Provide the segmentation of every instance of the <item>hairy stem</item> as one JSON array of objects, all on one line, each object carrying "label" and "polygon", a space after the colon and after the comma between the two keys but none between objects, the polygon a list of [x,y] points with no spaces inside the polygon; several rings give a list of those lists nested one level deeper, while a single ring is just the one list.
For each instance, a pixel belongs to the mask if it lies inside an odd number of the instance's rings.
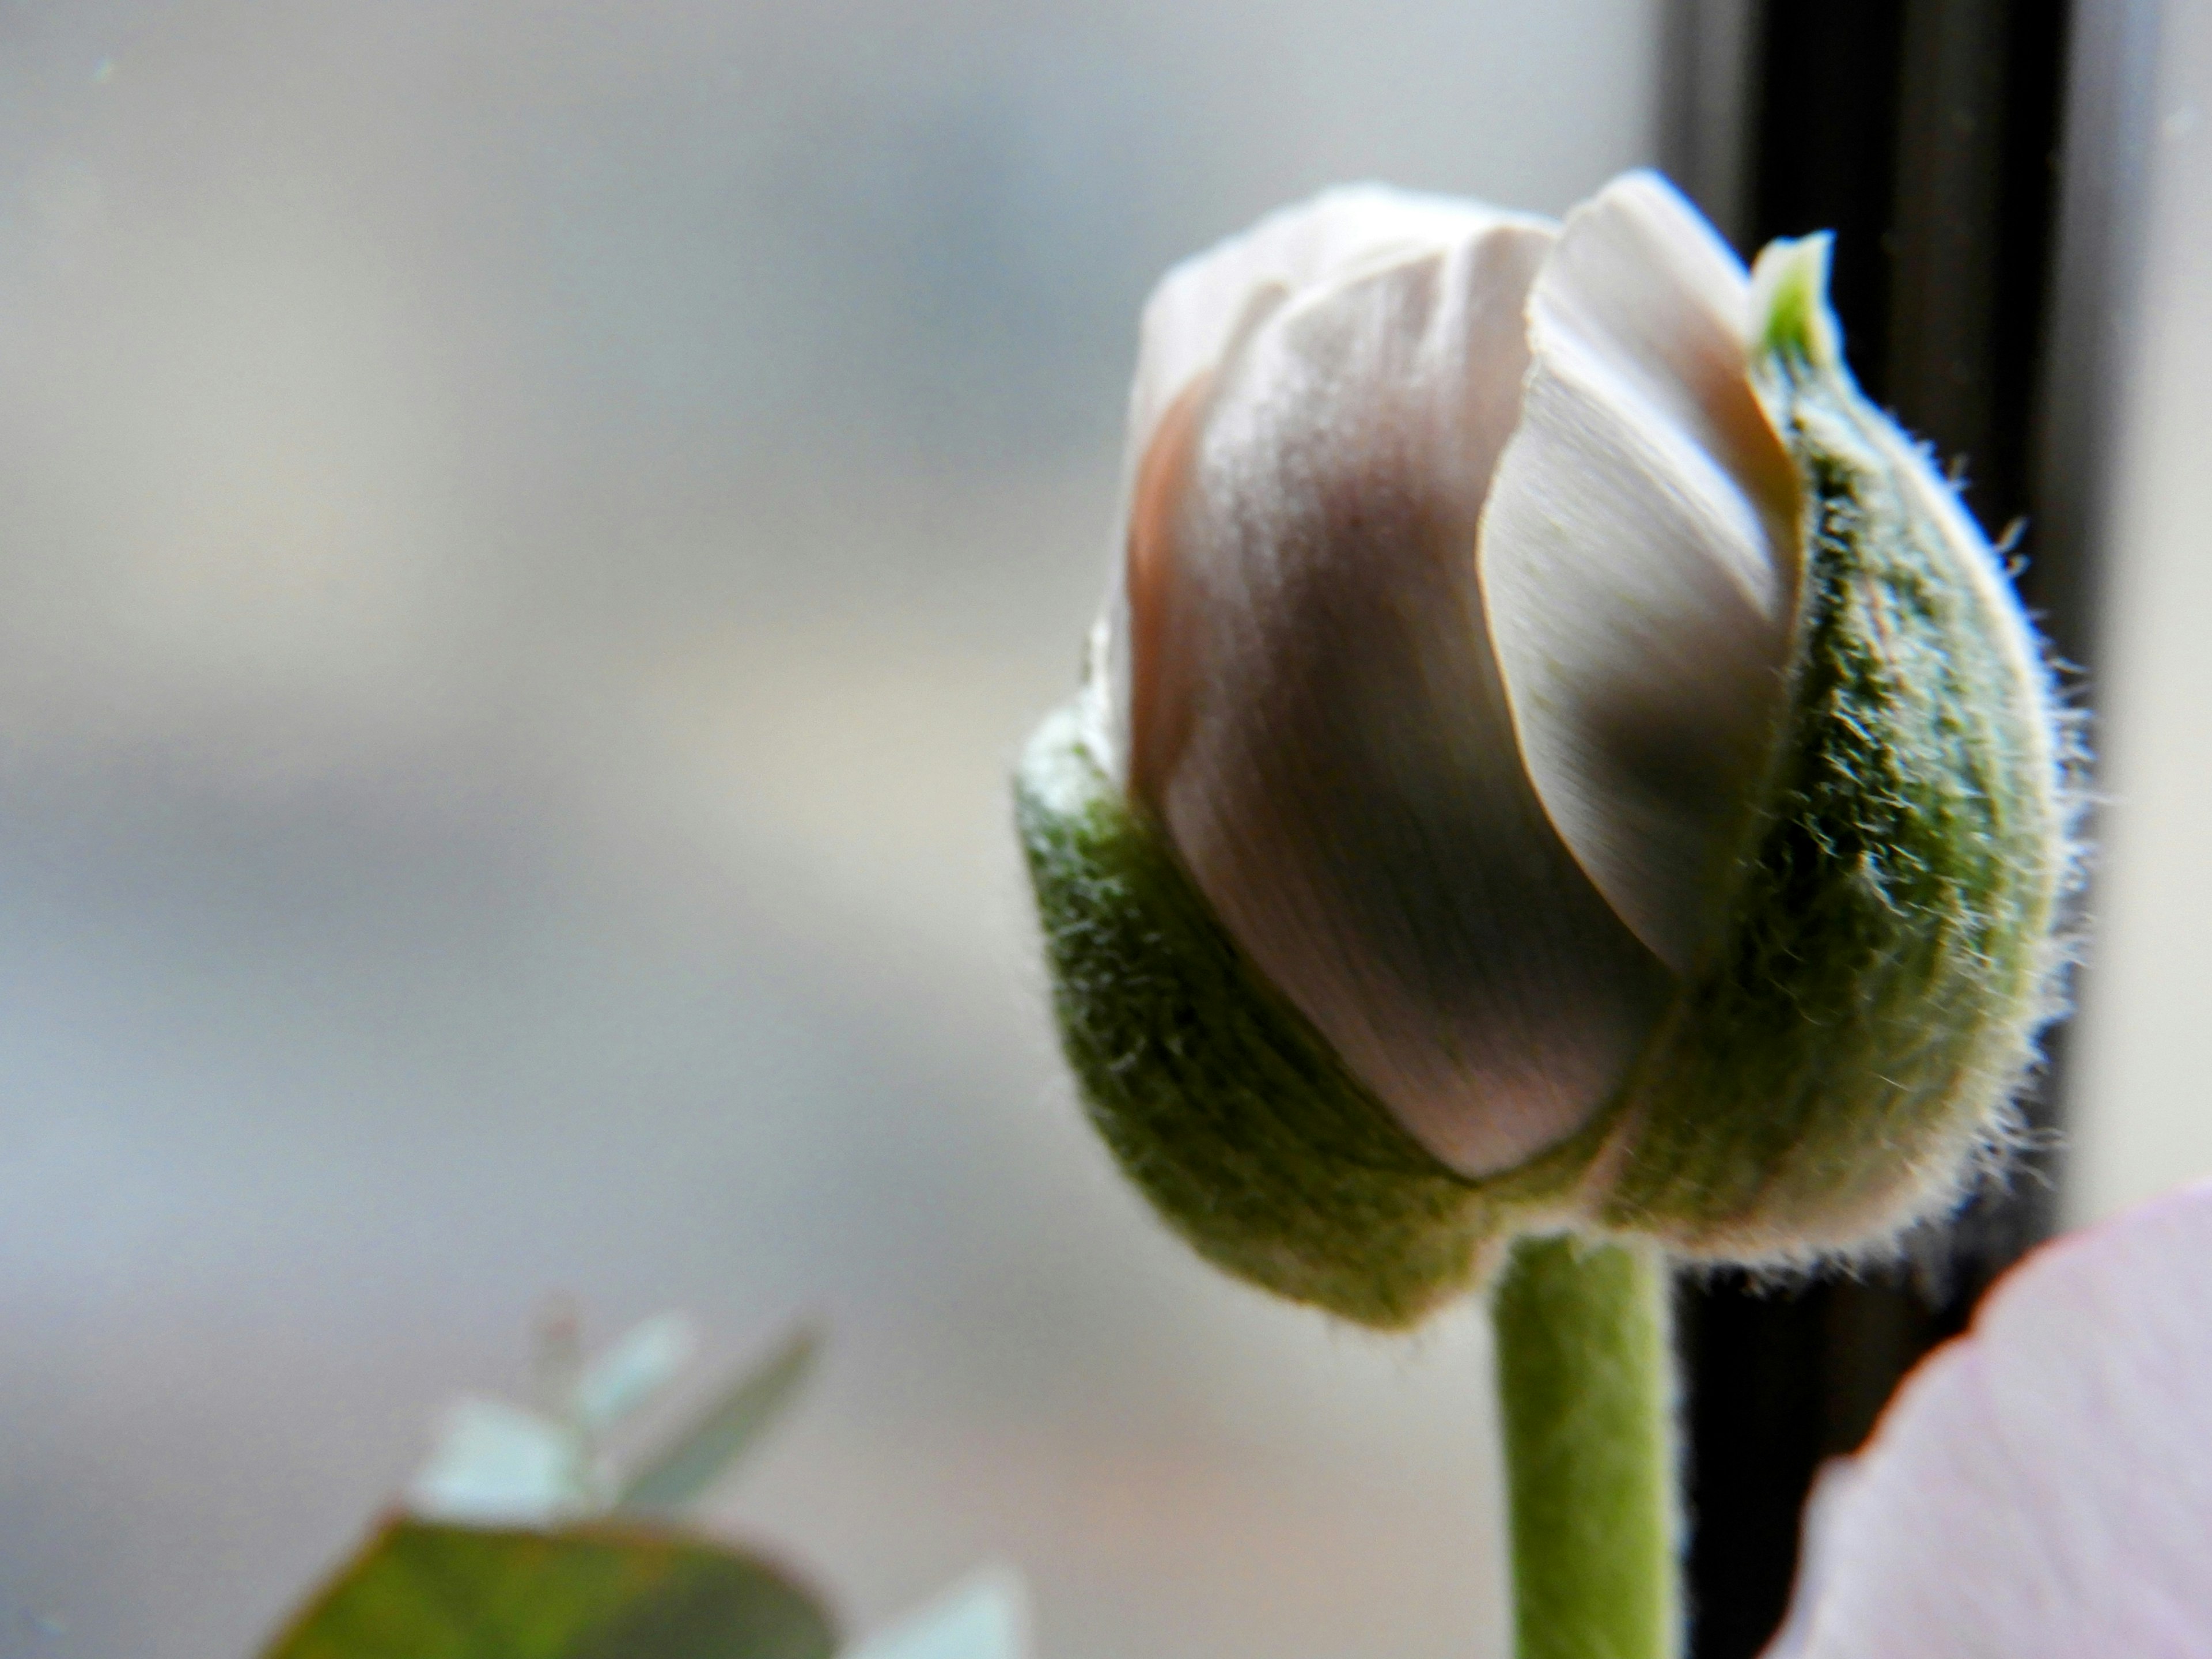
[{"label": "hairy stem", "polygon": [[1520,1242],[1493,1296],[1498,1373],[1510,1503],[1518,1659],[1677,1659],[1681,1645],[1672,1368],[1664,1261],[1651,1249],[1547,1237]]}]

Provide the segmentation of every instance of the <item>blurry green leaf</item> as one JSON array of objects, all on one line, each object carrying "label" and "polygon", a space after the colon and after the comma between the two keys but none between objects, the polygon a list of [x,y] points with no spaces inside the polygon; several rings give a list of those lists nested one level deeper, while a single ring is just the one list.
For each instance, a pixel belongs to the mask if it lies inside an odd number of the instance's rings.
[{"label": "blurry green leaf", "polygon": [[382,1530],[264,1653],[264,1659],[830,1659],[836,1640],[826,1615],[809,1596],[774,1569],[702,1540],[636,1528],[596,1525],[556,1531],[494,1531],[399,1519]]},{"label": "blurry green leaf", "polygon": [[784,1408],[811,1370],[820,1342],[817,1332],[802,1328],[767,1360],[749,1372],[627,1484],[621,1499],[623,1507],[665,1509],[686,1504],[705,1491]]},{"label": "blurry green leaf", "polygon": [[667,1385],[690,1359],[698,1344],[695,1322],[682,1312],[668,1312],[650,1318],[632,1328],[584,1370],[574,1390],[574,1408],[586,1430],[600,1436]]},{"label": "blurry green leaf", "polygon": [[848,1650],[843,1659],[1025,1659],[1030,1650],[1026,1598],[1020,1578],[1008,1568],[998,1567],[978,1572],[898,1624]]}]

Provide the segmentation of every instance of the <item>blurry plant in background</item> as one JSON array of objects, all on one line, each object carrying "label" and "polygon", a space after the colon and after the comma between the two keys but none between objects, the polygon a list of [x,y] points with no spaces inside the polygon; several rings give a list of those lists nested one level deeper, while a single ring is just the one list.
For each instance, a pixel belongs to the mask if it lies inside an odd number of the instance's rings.
[{"label": "blurry plant in background", "polygon": [[[2193,1656],[2212,1650],[2212,1581],[2202,1572],[2201,1542],[2212,1528],[2212,1184],[2179,1193],[2036,1253],[1998,1285],[1967,1338],[1942,1351],[1911,1377],[1868,1449],[1827,1468],[1807,1518],[1806,1566],[1769,1659],[2078,1659],[2085,1654]],[[754,1443],[805,1378],[814,1339],[798,1334],[675,1431],[639,1449],[623,1476],[603,1458],[602,1437],[672,1380],[689,1343],[688,1321],[665,1315],[638,1328],[587,1367],[574,1366],[574,1324],[556,1327],[542,1351],[538,1408],[483,1399],[459,1401],[406,1499],[264,1652],[261,1659],[1029,1659],[1025,1595],[1007,1569],[987,1570],[866,1642],[840,1648],[821,1603],[779,1565],[696,1529],[683,1510]],[[1523,1651],[1610,1659],[1619,1651],[1539,1638]]]},{"label": "blurry plant in background", "polygon": [[814,1364],[817,1336],[802,1329],[679,1424],[615,1460],[607,1442],[675,1382],[697,1341],[689,1317],[671,1312],[641,1324],[586,1364],[574,1316],[556,1312],[540,1332],[535,1406],[469,1396],[450,1407],[432,1454],[408,1486],[400,1511],[384,1522],[265,1650],[262,1659],[1011,1659],[1026,1652],[1021,1588],[1005,1571],[987,1571],[859,1649],[841,1646],[830,1613],[810,1589],[769,1559],[714,1539],[687,1515],[790,1404]]}]

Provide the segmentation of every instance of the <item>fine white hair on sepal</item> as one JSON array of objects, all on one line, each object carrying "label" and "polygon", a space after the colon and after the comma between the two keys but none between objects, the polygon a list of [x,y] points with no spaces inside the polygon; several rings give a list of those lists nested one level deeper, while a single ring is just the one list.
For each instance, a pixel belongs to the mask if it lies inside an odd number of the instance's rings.
[{"label": "fine white hair on sepal", "polygon": [[1571,216],[1529,298],[1532,368],[1520,428],[1504,456],[1482,526],[1480,562],[1488,616],[1525,760],[1550,817],[1600,890],[1645,945],[1679,974],[1711,933],[1747,807],[1756,800],[1784,702],[1802,556],[1798,492],[1789,460],[1747,378],[1747,281],[1741,267],[1685,201],[1653,174],[1620,179]]}]

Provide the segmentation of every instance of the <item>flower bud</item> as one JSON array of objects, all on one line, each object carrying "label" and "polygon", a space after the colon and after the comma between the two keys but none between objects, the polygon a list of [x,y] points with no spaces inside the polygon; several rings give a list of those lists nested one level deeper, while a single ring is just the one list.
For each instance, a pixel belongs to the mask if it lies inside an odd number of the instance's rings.
[{"label": "flower bud", "polygon": [[1747,275],[1687,204],[1654,175],[1627,174],[1559,224],[1375,188],[1329,192],[1170,272],[1148,305],[1131,409],[1125,541],[1081,694],[1032,740],[1016,789],[1065,1042],[1094,1122],[1165,1218],[1213,1261],[1281,1292],[1376,1325],[1402,1324],[1476,1278],[1511,1236],[1562,1228],[1652,1238],[1692,1257],[1770,1262],[1870,1244],[1948,1199],[1974,1155],[1998,1143],[2059,963],[2053,927],[2069,862],[2063,755],[2039,650],[1986,542],[1927,459],[1850,382],[1825,301],[1826,240],[1775,244]]}]

